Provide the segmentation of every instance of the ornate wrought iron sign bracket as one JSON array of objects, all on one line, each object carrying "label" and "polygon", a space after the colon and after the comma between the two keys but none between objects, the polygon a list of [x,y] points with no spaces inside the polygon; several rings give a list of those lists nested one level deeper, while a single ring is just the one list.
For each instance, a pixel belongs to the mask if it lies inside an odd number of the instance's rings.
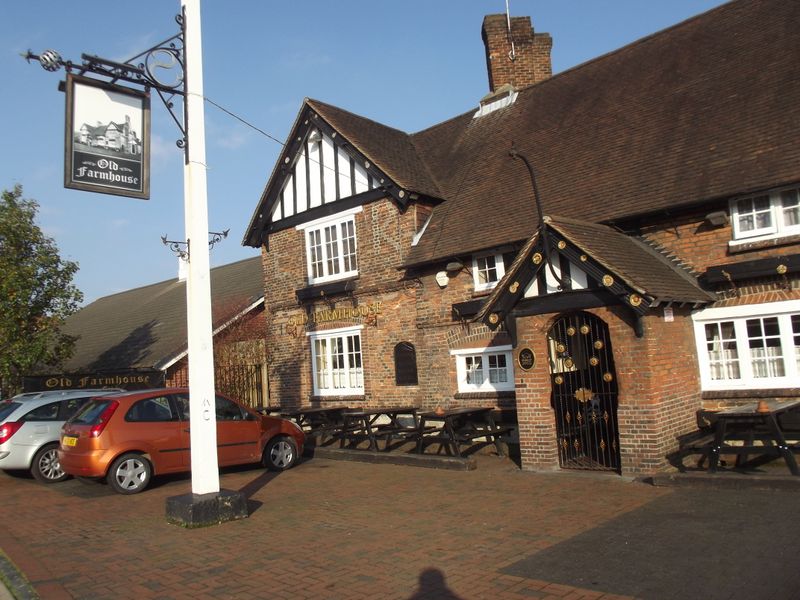
[{"label": "ornate wrought iron sign bracket", "polygon": [[[169,247],[170,250],[177,255],[180,259],[188,262],[190,255],[190,240],[184,241],[176,241],[167,239],[167,235],[165,235],[160,237],[163,244]],[[208,243],[210,251],[219,242],[227,237],[230,229],[228,229],[221,232],[208,232],[210,237]]]},{"label": "ornate wrought iron sign bracket", "polygon": [[30,51],[22,55],[27,61],[36,60],[46,71],[55,72],[63,67],[68,73],[74,72],[81,76],[88,73],[105,78],[112,84],[121,81],[143,87],[146,93],[152,88],[156,91],[183,136],[176,143],[186,154],[187,136],[186,109],[180,117],[174,110],[174,100],[177,95],[185,99],[185,80],[186,76],[184,51],[185,45],[185,20],[183,15],[178,15],[174,18],[180,27],[180,32],[122,63],[89,54],[82,54],[80,63],[64,59],[55,50],[47,50],[38,55]]}]

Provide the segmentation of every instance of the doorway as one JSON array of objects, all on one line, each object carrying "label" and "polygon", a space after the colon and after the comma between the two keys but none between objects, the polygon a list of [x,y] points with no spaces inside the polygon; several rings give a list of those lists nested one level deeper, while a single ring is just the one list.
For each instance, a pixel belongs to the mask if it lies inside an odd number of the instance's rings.
[{"label": "doorway", "polygon": [[620,471],[619,437],[617,417],[618,389],[611,342],[607,325],[602,319],[585,312],[577,312],[559,317],[547,334],[549,363],[551,379],[551,403],[554,410],[560,467],[567,469]]}]

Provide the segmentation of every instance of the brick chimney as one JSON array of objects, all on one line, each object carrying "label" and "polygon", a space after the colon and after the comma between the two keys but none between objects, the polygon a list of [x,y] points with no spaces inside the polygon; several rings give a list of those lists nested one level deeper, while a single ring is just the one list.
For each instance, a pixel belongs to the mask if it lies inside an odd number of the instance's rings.
[{"label": "brick chimney", "polygon": [[511,29],[510,33],[506,14],[486,15],[483,22],[482,35],[485,46],[490,91],[493,92],[505,84],[510,84],[517,90],[543,81],[552,75],[551,57],[552,39],[548,33],[535,33],[532,27],[530,17],[511,17],[510,21]]}]

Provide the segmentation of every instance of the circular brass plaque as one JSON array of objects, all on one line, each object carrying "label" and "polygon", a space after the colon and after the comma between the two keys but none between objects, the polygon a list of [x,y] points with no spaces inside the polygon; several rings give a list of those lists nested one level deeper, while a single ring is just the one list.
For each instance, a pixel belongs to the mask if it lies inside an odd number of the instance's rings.
[{"label": "circular brass plaque", "polygon": [[521,349],[518,355],[518,363],[521,369],[527,371],[531,369],[535,366],[535,355],[532,349],[526,347]]}]

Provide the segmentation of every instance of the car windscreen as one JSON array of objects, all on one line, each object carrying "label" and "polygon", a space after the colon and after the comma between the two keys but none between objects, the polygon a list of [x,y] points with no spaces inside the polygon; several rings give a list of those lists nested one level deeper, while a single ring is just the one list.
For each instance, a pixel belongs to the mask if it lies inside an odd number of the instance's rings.
[{"label": "car windscreen", "polygon": [[102,400],[96,399],[90,401],[80,410],[68,420],[69,423],[91,425],[96,424],[97,420],[108,405],[111,400]]},{"label": "car windscreen", "polygon": [[0,404],[0,422],[4,421],[7,417],[15,411],[21,404],[18,402],[4,402]]}]

